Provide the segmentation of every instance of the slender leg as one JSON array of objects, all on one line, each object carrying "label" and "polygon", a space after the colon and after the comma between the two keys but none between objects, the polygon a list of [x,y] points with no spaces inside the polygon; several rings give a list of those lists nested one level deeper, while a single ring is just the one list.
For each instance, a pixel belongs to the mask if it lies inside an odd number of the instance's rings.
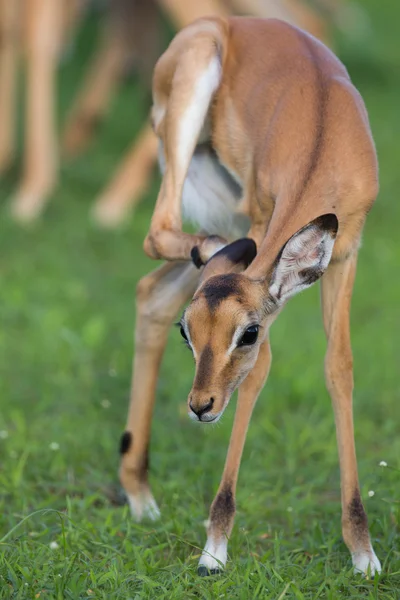
[{"label": "slender leg", "polygon": [[121,76],[128,48],[118,38],[117,31],[113,30],[106,34],[103,41],[90,66],[82,88],[68,116],[62,140],[62,145],[64,153],[69,156],[74,156],[86,149],[109,104],[111,96]]},{"label": "slender leg", "polygon": [[151,173],[156,163],[157,157],[158,141],[156,136],[149,125],[145,125],[131,149],[123,161],[113,179],[96,202],[93,213],[96,221],[103,226],[114,226],[120,223],[126,215],[128,209],[133,209],[141,198],[149,183]]},{"label": "slender leg", "polygon": [[135,341],[135,350],[130,405],[126,429],[121,441],[121,450],[122,458],[120,470],[120,480],[127,494],[134,519],[140,520],[144,517],[157,518],[160,513],[148,486],[148,453],[151,421],[155,397],[155,393],[159,367],[167,339],[169,328],[179,309],[194,293],[199,275],[195,267],[189,263],[168,263],[146,276],[139,282],[137,290],[137,315]]},{"label": "slender leg", "polygon": [[68,0],[67,2],[63,1],[61,28],[61,46],[63,47],[70,43],[71,38],[81,22],[84,11],[84,2],[81,0]]},{"label": "slender leg", "polygon": [[225,565],[227,558],[227,549],[228,539],[233,527],[235,511],[235,493],[239,469],[247,431],[253,409],[259,394],[266,381],[269,372],[271,361],[271,352],[268,338],[261,346],[256,364],[239,389],[238,400],[232,432],[225,465],[219,488],[210,510],[207,542],[200,559],[198,571],[201,576],[217,572]]},{"label": "slender leg", "polygon": [[326,384],[332,399],[336,424],[341,476],[342,522],[343,538],[351,553],[355,571],[367,573],[369,567],[371,574],[381,570],[380,563],[374,552],[370,541],[367,518],[360,495],[354,437],[352,404],[353,382],[352,354],[350,339],[350,304],[356,268],[356,253],[343,262],[332,263],[322,278],[322,302],[324,326],[327,335],[328,343],[325,365]]},{"label": "slender leg", "polygon": [[21,9],[19,0],[0,0],[0,121],[1,125],[0,130],[0,174],[4,172],[10,164],[14,156],[15,138],[14,140],[15,128],[16,88],[17,79],[16,75],[17,67],[18,43],[18,23]]},{"label": "slender leg", "polygon": [[158,2],[161,7],[168,15],[176,27],[180,29],[188,25],[196,19],[211,15],[228,16],[229,12],[225,6],[223,1],[219,0],[203,0],[199,2],[196,0],[158,0]]},{"label": "slender leg", "polygon": [[62,0],[25,0],[27,24],[26,37],[27,75],[26,131],[23,180],[12,207],[12,212],[18,219],[28,221],[38,215],[53,189],[56,182],[58,165],[55,118],[55,101],[56,97],[55,80],[61,32],[61,18]]},{"label": "slender leg", "polygon": [[327,34],[327,27],[324,20],[317,11],[312,8],[312,3],[301,0],[229,0],[229,3],[235,11],[241,14],[248,14],[259,17],[268,18],[276,18],[281,19],[306,30],[313,35],[326,42]]},{"label": "slender leg", "polygon": [[[159,12],[154,0],[113,0],[109,4],[104,35],[91,65],[82,89],[75,102],[68,118],[64,134],[63,145],[66,154],[72,156],[84,150],[93,137],[94,130],[104,115],[110,103],[110,99],[126,68],[133,60],[145,84],[149,86],[154,65],[161,51],[159,20]],[[103,220],[108,224],[106,213]],[[117,175],[117,186],[120,181]],[[139,155],[138,162],[142,160]]]},{"label": "slender leg", "polygon": [[[193,247],[200,246],[200,254],[203,258],[202,250],[207,243],[211,254],[225,241],[215,237],[214,239],[191,235],[182,231],[181,202],[183,186],[193,154],[207,117],[214,93],[219,84],[221,74],[219,60],[213,35],[202,33],[193,36],[190,46],[183,51],[182,38],[178,35],[158,62],[155,71],[153,83],[153,121],[157,132],[161,135],[165,157],[165,172],[151,222],[149,233],[145,240],[144,247],[147,254],[153,258],[163,258],[167,260],[190,260]],[[167,84],[172,88],[167,98],[165,91]]]}]

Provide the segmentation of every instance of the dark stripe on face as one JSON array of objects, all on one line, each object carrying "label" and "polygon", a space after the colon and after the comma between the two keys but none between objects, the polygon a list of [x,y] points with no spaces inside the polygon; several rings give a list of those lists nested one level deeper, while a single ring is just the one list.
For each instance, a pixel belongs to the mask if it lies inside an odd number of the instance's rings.
[{"label": "dark stripe on face", "polygon": [[212,277],[209,282],[206,282],[201,291],[201,293],[205,298],[210,311],[215,311],[224,299],[230,296],[237,296],[239,300],[242,295],[242,290],[241,283],[236,274],[226,274],[216,277]]},{"label": "dark stripe on face", "polygon": [[212,371],[213,356],[213,352],[208,343],[204,349],[201,355],[197,369],[196,375],[193,388],[197,389],[201,389],[205,387]]},{"label": "dark stripe on face", "polygon": [[328,95],[327,83],[324,80],[323,72],[320,65],[316,51],[313,45],[307,38],[302,38],[308,50],[311,61],[314,67],[315,77],[315,100],[316,104],[315,117],[315,131],[314,144],[309,156],[309,161],[304,173],[303,179],[298,189],[295,199],[296,202],[300,200],[308,186],[320,160],[325,137],[325,123]]}]

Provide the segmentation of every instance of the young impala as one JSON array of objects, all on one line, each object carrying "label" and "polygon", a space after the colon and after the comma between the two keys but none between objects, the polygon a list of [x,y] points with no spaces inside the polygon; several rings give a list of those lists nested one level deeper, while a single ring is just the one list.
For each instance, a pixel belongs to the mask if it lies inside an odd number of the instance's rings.
[{"label": "young impala", "polygon": [[[363,223],[378,193],[377,161],[365,106],[341,62],[321,43],[305,32],[279,20],[240,18],[202,18],[180,32],[157,63],[154,74],[152,122],[159,141],[163,179],[144,249],[149,256],[170,262],[140,280],[137,291],[138,309],[132,395],[126,431],[121,440],[122,461],[120,474],[134,517],[156,517],[159,511],[148,486],[148,442],[158,370],[169,327],[181,305],[195,293],[181,320],[181,331],[197,362],[194,383],[187,400],[190,418],[207,423],[219,420],[235,388],[239,388],[235,420],[221,483],[210,510],[207,543],[200,560],[199,573],[215,572],[227,561],[227,542],[233,526],[237,477],[246,434],[253,407],[267,377],[271,360],[268,329],[289,298],[322,277],[322,311],[328,346],[325,364],[326,383],[333,402],[340,460],[343,538],[351,553],[355,571],[373,574],[381,568],[370,541],[366,516],[360,496],[353,429],[352,404],[353,381],[349,323],[350,302]],[[198,223],[201,234],[190,235],[182,231],[181,210]],[[236,239],[247,232],[248,238]]]}]

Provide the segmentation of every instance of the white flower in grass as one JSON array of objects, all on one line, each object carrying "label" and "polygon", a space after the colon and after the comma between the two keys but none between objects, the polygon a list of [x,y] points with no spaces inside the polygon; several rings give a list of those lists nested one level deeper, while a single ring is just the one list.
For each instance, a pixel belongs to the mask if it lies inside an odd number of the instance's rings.
[{"label": "white flower in grass", "polygon": [[50,450],[55,451],[59,450],[60,446],[57,442],[51,442],[49,446]]},{"label": "white flower in grass", "polygon": [[51,541],[49,545],[50,549],[55,550],[59,548],[59,544],[55,541]]},{"label": "white flower in grass", "polygon": [[369,489],[368,494],[369,497],[373,497],[375,494],[376,493],[372,490],[370,490]]},{"label": "white flower in grass", "polygon": [[0,439],[7,439],[9,435],[8,431],[6,430],[0,430]]},{"label": "white flower in grass", "polygon": [[287,508],[287,512],[293,512],[293,507],[289,506]]},{"label": "white flower in grass", "polygon": [[385,461],[381,461],[379,464],[379,466],[383,467],[387,467],[387,462]]},{"label": "white flower in grass", "polygon": [[110,401],[108,399],[104,399],[101,401],[101,405],[104,409],[108,409],[111,405]]}]

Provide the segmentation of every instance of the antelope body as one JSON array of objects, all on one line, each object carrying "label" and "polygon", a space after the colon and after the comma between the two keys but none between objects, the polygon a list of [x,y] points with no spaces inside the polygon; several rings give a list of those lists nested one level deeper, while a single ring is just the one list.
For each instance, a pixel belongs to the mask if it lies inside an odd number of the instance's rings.
[{"label": "antelope body", "polygon": [[[236,482],[246,433],[254,405],[267,377],[271,360],[268,329],[288,299],[321,277],[323,321],[328,343],[324,374],[335,412],[341,474],[343,537],[350,551],[356,572],[373,573],[381,568],[369,538],[367,519],[359,493],[352,415],[353,378],[349,326],[350,301],[362,228],[378,191],[377,159],[364,104],[340,61],[325,46],[310,35],[282,21],[234,17],[201,19],[180,32],[157,63],[154,74],[152,122],[159,141],[163,181],[144,248],[151,257],[167,259],[168,263],[139,282],[137,293],[138,314],[132,395],[127,427],[122,440],[121,478],[135,518],[156,517],[159,511],[148,486],[148,443],[157,374],[170,325],[181,305],[193,296],[181,319],[181,331],[196,360],[196,373],[188,401],[188,413],[195,421],[212,422],[220,418],[234,390],[239,388],[235,420],[221,483],[210,512],[207,542],[199,566],[200,573],[216,572],[227,561],[227,542],[233,526]],[[182,231],[182,210],[197,221],[201,233],[192,236]]]}]

